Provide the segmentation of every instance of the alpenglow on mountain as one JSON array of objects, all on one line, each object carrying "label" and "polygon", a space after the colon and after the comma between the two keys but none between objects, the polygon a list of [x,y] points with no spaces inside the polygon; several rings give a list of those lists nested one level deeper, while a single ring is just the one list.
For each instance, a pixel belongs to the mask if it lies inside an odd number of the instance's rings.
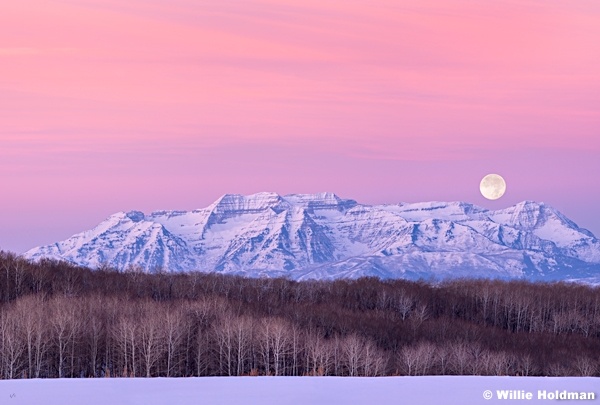
[{"label": "alpenglow on mountain", "polygon": [[94,268],[108,266],[120,269],[139,268],[146,270],[190,271],[195,270],[255,276],[281,276],[298,279],[356,278],[366,276],[415,279],[424,278],[472,277],[515,278],[554,280],[586,279],[593,282],[600,279],[600,242],[592,233],[579,227],[559,212],[546,204],[527,201],[502,210],[491,211],[463,202],[438,202],[380,205],[365,205],[327,193],[310,195],[296,194],[283,196],[273,193],[259,193],[248,196],[226,194],[206,208],[192,211],[158,211],[147,215],[137,211],[115,213],[93,229],[75,235],[64,241],[30,250],[24,256],[35,261],[44,258],[59,259]]}]

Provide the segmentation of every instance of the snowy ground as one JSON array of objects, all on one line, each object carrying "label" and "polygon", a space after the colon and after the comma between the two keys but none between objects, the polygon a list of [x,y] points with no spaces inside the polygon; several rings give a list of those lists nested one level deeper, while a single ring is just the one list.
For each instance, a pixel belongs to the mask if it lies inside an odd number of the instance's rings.
[{"label": "snowy ground", "polygon": [[[0,404],[78,405],[135,404],[143,405],[166,404],[189,405],[194,404],[258,404],[262,405],[281,404],[377,404],[404,404],[415,405],[442,404],[447,405],[456,404],[465,405],[499,403],[551,403],[555,401],[538,399],[538,391],[545,390],[549,393],[559,391],[594,392],[597,399],[584,401],[561,401],[561,403],[600,403],[600,378],[467,377],[432,377],[337,378],[333,377],[237,377],[191,378],[170,379],[164,378],[106,379],[0,380]],[[524,393],[531,392],[533,398],[529,400],[499,400],[497,390],[512,390]],[[483,398],[485,390],[490,390],[493,397],[490,401]]]}]

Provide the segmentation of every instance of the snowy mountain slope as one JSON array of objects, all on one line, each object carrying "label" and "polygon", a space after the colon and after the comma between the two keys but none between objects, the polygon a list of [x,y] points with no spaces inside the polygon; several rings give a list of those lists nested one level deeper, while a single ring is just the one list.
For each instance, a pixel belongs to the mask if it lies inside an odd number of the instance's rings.
[{"label": "snowy mountain slope", "polygon": [[280,196],[274,193],[260,193],[248,196],[225,195],[206,208],[192,211],[159,211],[146,215],[136,211],[114,214],[96,227],[58,243],[33,249],[25,253],[26,257],[35,260],[45,257],[61,259],[92,267],[107,265],[122,269],[135,265],[149,271],[160,268],[176,271],[198,270],[258,276],[284,276],[297,279],[375,276],[384,278],[481,277],[548,279],[593,279],[600,274],[600,241],[588,231],[579,227],[562,214],[546,204],[527,201],[502,210],[491,211],[463,202],[440,202],[371,206],[340,198],[332,193]]}]

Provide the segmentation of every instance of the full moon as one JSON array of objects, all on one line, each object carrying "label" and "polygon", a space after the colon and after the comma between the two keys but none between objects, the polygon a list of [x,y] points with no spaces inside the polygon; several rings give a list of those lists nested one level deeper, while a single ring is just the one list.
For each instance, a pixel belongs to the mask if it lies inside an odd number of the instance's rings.
[{"label": "full moon", "polygon": [[488,174],[481,180],[480,185],[480,190],[482,195],[486,198],[490,200],[496,200],[502,197],[506,190],[506,183],[504,179],[499,175],[495,174]]}]

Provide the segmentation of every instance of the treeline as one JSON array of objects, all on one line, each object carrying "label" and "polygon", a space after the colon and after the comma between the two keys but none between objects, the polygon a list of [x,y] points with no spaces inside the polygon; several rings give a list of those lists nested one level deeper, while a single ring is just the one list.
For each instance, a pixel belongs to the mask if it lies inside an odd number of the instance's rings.
[{"label": "treeline", "polygon": [[120,272],[110,269],[91,270],[51,260],[35,264],[0,251],[0,378],[263,375],[322,375],[361,376],[446,374],[600,376],[600,289],[577,284],[557,283],[552,284],[479,280],[457,280],[437,284],[368,278],[353,280],[295,282],[283,279],[255,279],[200,273],[183,274]]}]

